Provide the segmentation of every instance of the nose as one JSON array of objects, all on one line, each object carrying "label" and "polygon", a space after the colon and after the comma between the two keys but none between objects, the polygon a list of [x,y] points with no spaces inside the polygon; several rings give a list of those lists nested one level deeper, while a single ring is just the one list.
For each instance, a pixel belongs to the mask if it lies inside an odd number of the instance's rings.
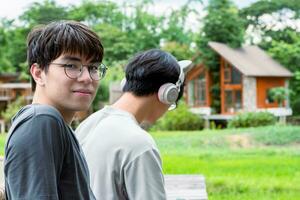
[{"label": "nose", "polygon": [[89,83],[93,81],[90,76],[88,68],[85,66],[83,66],[82,69],[81,73],[78,78],[78,81],[82,82]]}]

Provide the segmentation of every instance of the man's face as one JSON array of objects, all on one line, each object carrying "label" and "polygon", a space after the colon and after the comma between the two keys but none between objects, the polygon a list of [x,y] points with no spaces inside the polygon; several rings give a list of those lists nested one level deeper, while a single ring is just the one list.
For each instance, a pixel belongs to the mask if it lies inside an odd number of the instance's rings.
[{"label": "man's face", "polygon": [[83,67],[83,72],[79,77],[72,79],[67,76],[63,64],[75,64],[82,63],[83,65],[87,65],[92,64],[87,60],[77,55],[69,55],[63,54],[51,62],[47,72],[43,71],[43,77],[45,85],[42,87],[44,102],[55,107],[63,113],[66,112],[74,112],[88,109],[95,96],[98,86],[98,81],[92,80],[89,74],[87,67]]}]

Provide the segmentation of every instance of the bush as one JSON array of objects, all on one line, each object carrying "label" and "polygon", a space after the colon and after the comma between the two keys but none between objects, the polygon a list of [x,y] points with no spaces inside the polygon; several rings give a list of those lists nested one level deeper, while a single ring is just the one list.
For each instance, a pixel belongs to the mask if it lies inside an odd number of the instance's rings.
[{"label": "bush", "polygon": [[204,120],[199,116],[190,112],[187,107],[182,101],[178,106],[176,110],[167,112],[151,129],[152,130],[199,130],[203,129],[204,125]]},{"label": "bush", "polygon": [[246,113],[241,113],[237,115],[231,120],[229,121],[228,126],[230,128],[251,127],[255,127],[262,126],[272,125],[276,123],[276,117],[272,114],[268,112],[244,112]]},{"label": "bush", "polygon": [[5,111],[0,113],[2,114],[1,115],[4,120],[6,123],[10,124],[10,122],[12,118],[24,105],[24,98],[20,97],[19,96],[16,100],[9,104],[8,105]]},{"label": "bush", "polygon": [[292,107],[293,115],[300,116],[300,97],[297,98],[299,99],[297,99],[292,103]]}]

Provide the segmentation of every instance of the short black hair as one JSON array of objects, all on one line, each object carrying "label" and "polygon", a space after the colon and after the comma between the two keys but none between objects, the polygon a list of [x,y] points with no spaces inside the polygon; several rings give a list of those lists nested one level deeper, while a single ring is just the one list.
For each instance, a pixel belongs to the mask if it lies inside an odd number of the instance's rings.
[{"label": "short black hair", "polygon": [[[68,54],[79,54],[80,56],[84,56],[87,60],[91,59],[96,62],[102,62],[103,58],[104,51],[103,46],[98,35],[88,27],[80,22],[68,20],[63,20],[50,23],[48,25],[38,26],[33,29],[28,35],[27,40],[27,58],[30,71],[31,65],[35,63],[39,64],[40,68],[47,72],[49,64],[54,60],[64,53]],[[33,78],[31,76],[32,90],[34,91],[36,87],[36,84]]]},{"label": "short black hair", "polygon": [[[123,88],[123,92],[131,92],[137,96],[145,96],[157,93],[159,89],[163,84],[168,83],[174,83],[174,84],[178,81],[180,73],[180,67],[175,57],[168,53],[164,51],[157,49],[151,49],[146,51],[138,53],[130,60],[125,69],[126,79],[126,83]],[[180,89],[180,93],[178,99],[179,100],[183,94],[183,90],[184,84],[182,84]]]}]

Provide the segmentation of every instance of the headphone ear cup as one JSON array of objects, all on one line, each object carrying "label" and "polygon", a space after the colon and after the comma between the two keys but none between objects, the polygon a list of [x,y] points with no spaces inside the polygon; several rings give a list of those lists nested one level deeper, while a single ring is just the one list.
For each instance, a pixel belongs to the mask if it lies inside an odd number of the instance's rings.
[{"label": "headphone ear cup", "polygon": [[126,83],[126,78],[125,77],[121,80],[120,85],[122,92],[124,88]]},{"label": "headphone ear cup", "polygon": [[177,99],[179,94],[176,85],[172,83],[166,83],[161,86],[158,91],[158,97],[159,101],[165,104],[170,105],[176,102]]}]

